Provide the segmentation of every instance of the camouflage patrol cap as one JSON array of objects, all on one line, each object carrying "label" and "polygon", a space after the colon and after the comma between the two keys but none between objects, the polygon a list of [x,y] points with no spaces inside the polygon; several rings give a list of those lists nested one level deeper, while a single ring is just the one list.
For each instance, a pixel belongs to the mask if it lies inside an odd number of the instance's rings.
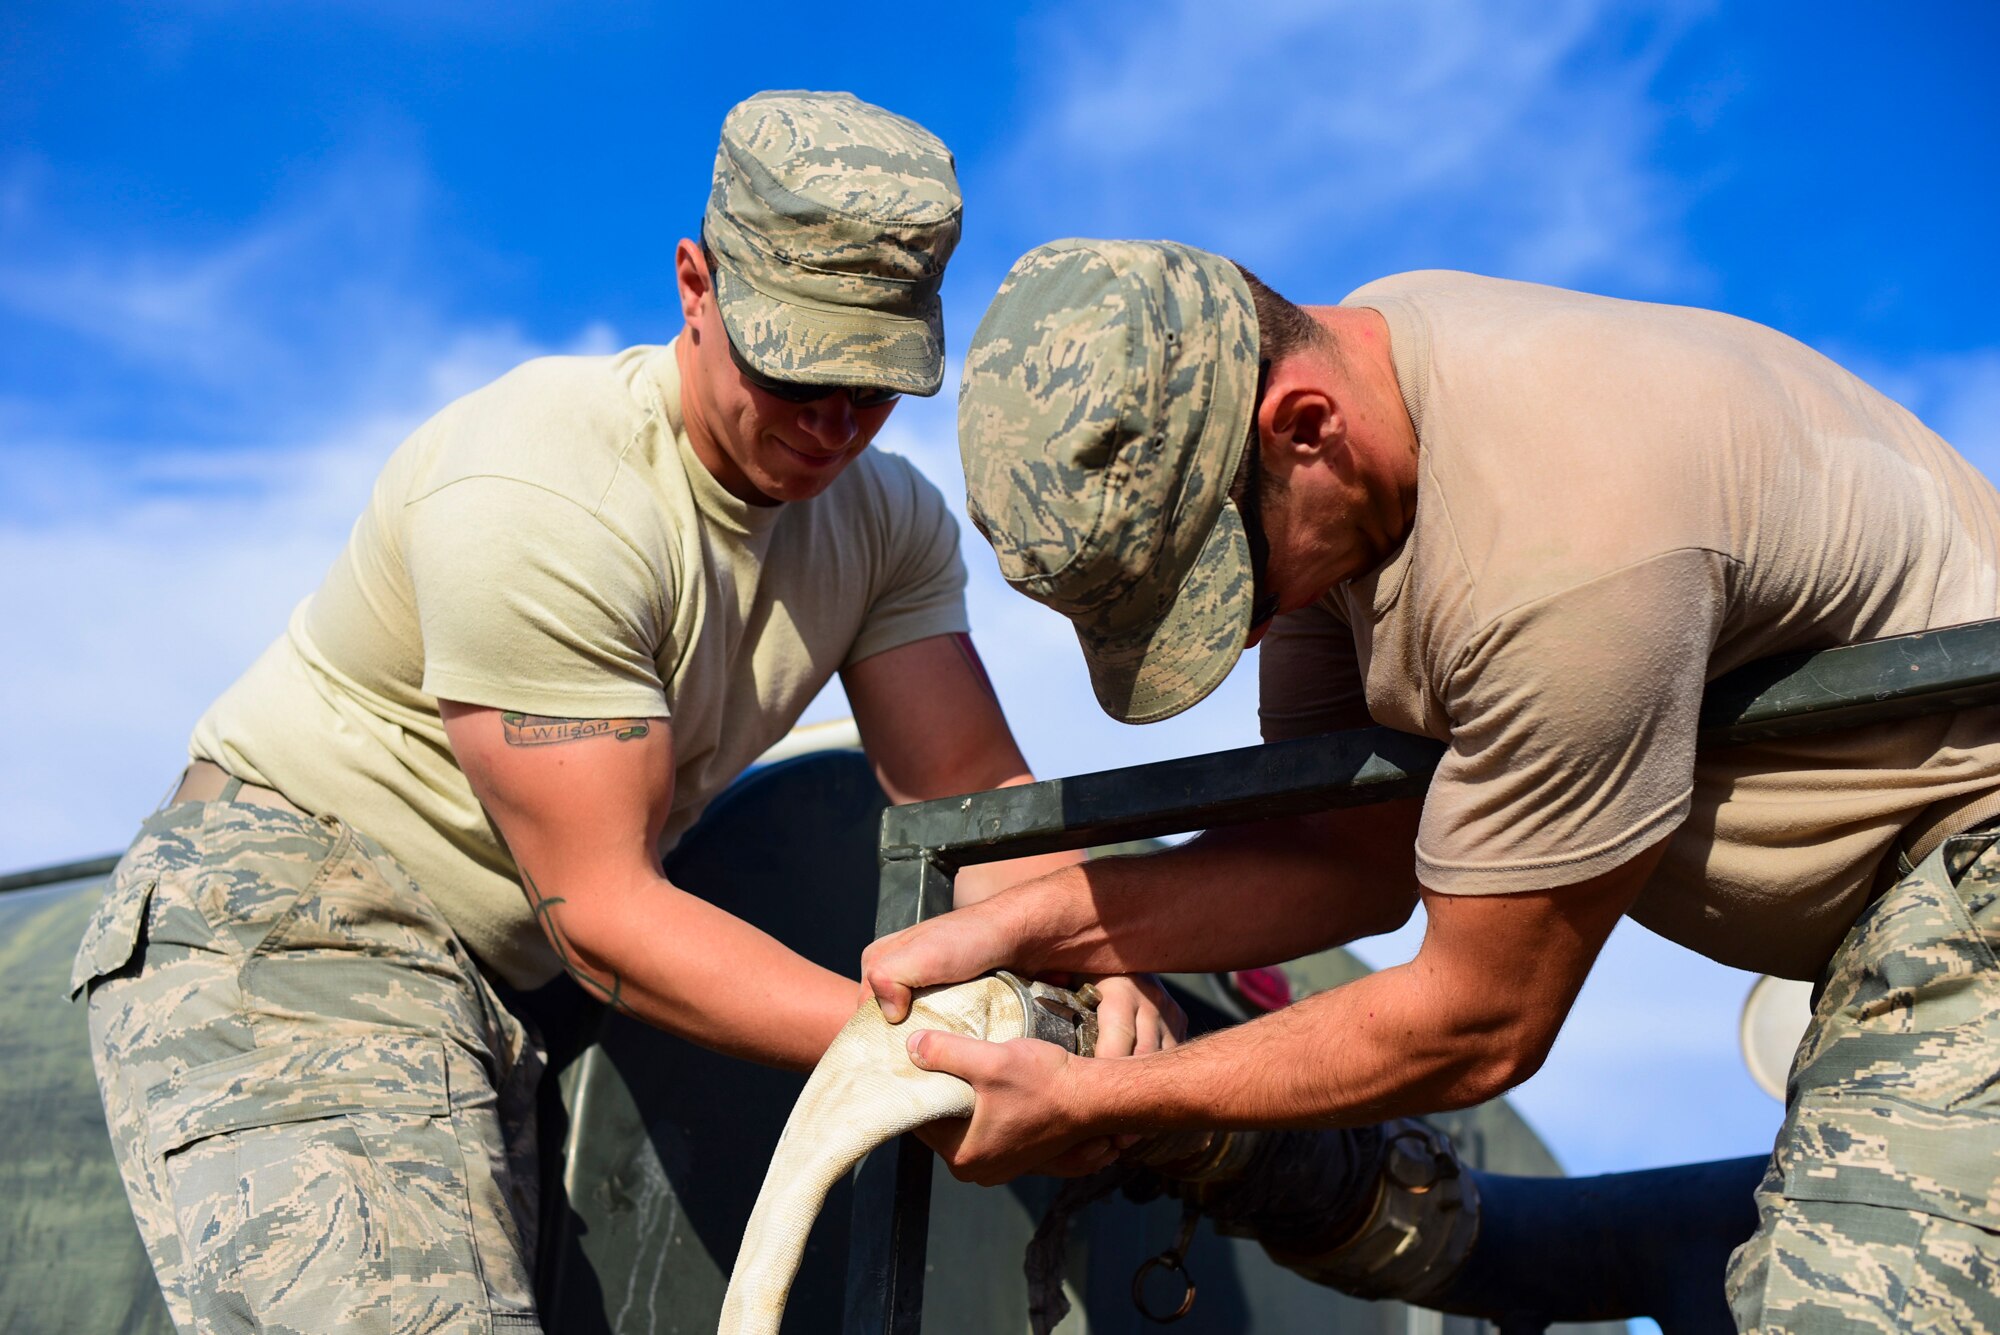
[{"label": "camouflage patrol cap", "polygon": [[967,359],[958,408],[970,517],[996,550],[1002,573],[1015,588],[1072,618],[1100,705],[1122,722],[1145,723],[1174,715],[1199,701],[1225,678],[1243,650],[1253,599],[1252,563],[1243,521],[1227,494],[1243,456],[1256,390],[1260,339],[1250,293],[1238,269],[1227,259],[1177,243],[1069,240],[1038,247],[1017,261],[976,331]]},{"label": "camouflage patrol cap", "polygon": [[943,344],[939,288],[947,261],[959,237],[962,206],[952,157],[941,141],[917,124],[846,93],[762,92],[733,107],[724,120],[702,235],[716,261],[715,286],[718,307],[732,342],[757,371],[776,379],[835,385],[883,386],[918,395],[935,394],[943,378]]}]

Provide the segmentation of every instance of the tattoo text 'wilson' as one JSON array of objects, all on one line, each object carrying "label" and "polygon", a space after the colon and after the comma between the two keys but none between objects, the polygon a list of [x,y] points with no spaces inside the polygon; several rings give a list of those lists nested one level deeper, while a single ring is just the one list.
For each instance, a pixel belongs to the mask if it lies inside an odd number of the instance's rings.
[{"label": "tattoo text 'wilson'", "polygon": [[644,719],[586,719],[562,718],[504,711],[501,715],[504,739],[508,745],[520,747],[550,745],[608,736],[620,741],[629,741],[649,735],[649,724]]}]

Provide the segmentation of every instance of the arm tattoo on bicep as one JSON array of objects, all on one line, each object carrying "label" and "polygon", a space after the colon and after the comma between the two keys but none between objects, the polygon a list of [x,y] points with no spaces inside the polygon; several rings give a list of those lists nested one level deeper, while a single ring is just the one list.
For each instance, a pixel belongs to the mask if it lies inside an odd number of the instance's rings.
[{"label": "arm tattoo on bicep", "polygon": [[647,720],[638,718],[592,719],[565,718],[504,711],[500,714],[505,742],[509,745],[519,747],[550,745],[608,736],[620,741],[628,741],[647,736],[650,730]]},{"label": "arm tattoo on bicep", "polygon": [[564,970],[589,994],[613,1009],[636,1016],[636,1011],[622,999],[622,980],[616,972],[606,971],[605,978],[600,978],[585,970],[562,930],[555,910],[566,901],[561,897],[545,895],[524,868],[521,872],[522,883],[530,900],[535,918],[554,949]]}]

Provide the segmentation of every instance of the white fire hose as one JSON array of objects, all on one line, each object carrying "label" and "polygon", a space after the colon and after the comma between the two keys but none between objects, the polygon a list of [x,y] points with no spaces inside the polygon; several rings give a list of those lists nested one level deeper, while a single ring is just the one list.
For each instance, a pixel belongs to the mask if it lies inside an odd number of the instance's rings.
[{"label": "white fire hose", "polygon": [[1079,1007],[1076,994],[1002,973],[966,983],[918,991],[907,1021],[892,1027],[872,1000],[862,1005],[837,1036],[807,1082],[787,1122],[749,1220],[723,1305],[718,1335],[775,1335],[812,1226],[831,1187],[872,1149],[899,1134],[937,1120],[971,1115],[973,1088],[955,1076],[917,1068],[908,1057],[906,1042],[910,1034],[930,1028],[996,1042],[1022,1037],[1046,1038],[1076,1050],[1080,1027],[1094,1033],[1095,1018]]},{"label": "white fire hose", "polygon": [[[1131,1164],[1071,1185],[1029,1248],[1030,1316],[1036,1330],[1050,1330],[1069,1306],[1060,1289],[1062,1239],[1069,1213],[1144,1170],[1155,1174],[1188,1204],[1181,1241],[1135,1275],[1135,1302],[1157,1321],[1185,1315],[1195,1293],[1183,1261],[1196,1210],[1210,1214],[1223,1234],[1257,1237],[1276,1261],[1319,1283],[1360,1296],[1423,1301],[1458,1274],[1479,1235],[1479,1191],[1445,1137],[1420,1122],[1401,1119],[1372,1127],[1326,1132],[1180,1131],[1147,1137],[1125,1153]],[[1087,1056],[1095,1052],[1097,997],[1089,984],[1074,992],[1002,972],[963,984],[920,990],[903,1025],[890,1026],[872,999],[857,1010],[820,1060],[791,1113],[751,1214],[724,1301],[718,1335],[776,1335],[811,1228],[832,1185],[879,1144],[921,1125],[973,1113],[974,1090],[954,1075],[919,1069],[908,1059],[907,1036],[933,1028],[994,1042],[1034,1036]],[[1187,1286],[1177,1312],[1154,1315],[1138,1296],[1137,1284],[1152,1268],[1170,1270]]]}]

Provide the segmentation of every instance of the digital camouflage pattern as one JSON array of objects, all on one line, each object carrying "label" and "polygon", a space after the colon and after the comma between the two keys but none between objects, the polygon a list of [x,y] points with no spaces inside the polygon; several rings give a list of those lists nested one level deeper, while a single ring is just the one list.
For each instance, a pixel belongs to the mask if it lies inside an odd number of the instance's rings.
[{"label": "digital camouflage pattern", "polygon": [[938,139],[916,123],[843,93],[764,92],[739,103],[725,118],[702,233],[719,266],[715,278],[718,307],[734,345],[759,372],[781,380],[892,388],[922,396],[936,393],[942,381],[944,356],[939,287],[960,233],[962,205],[951,154]]},{"label": "digital camouflage pattern", "polygon": [[1989,832],[1951,839],[1865,911],[1830,964],[1789,1077],[1788,1114],[1758,1196],[1761,1228],[1731,1260],[1728,1291],[1740,1330],[1762,1332],[2000,1332],[2000,927],[2000,834]]},{"label": "digital camouflage pattern", "polygon": [[1122,722],[1145,723],[1171,716],[1197,703],[1225,678],[1243,650],[1254,593],[1250,553],[1241,517],[1228,496],[1250,429],[1259,363],[1259,335],[1249,290],[1237,268],[1225,258],[1175,243],[1071,239],[1039,247],[1017,261],[977,329],[967,357],[959,405],[959,428],[971,519],[992,544],[1009,584],[1074,621],[1100,705]]},{"label": "digital camouflage pattern", "polygon": [[115,1151],[144,1241],[178,1328],[205,1332],[539,1331],[530,1284],[537,1197],[532,1096],[542,1057],[484,982],[445,922],[378,845],[336,822],[221,800],[175,804],[149,818],[119,866],[81,945],[71,978],[73,995],[87,991],[95,1061]]}]

